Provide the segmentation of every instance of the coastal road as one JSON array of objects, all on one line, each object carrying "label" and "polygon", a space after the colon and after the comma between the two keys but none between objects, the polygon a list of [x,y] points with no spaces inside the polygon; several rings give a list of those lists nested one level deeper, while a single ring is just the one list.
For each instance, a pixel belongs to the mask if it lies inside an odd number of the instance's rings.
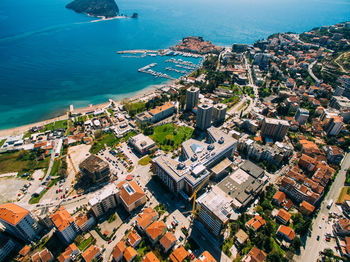
[{"label": "coastal road", "polygon": [[317,60],[315,60],[315,61],[308,65],[308,72],[310,76],[314,79],[316,83],[319,83],[320,81],[314,74],[312,70],[313,66],[317,63]]},{"label": "coastal road", "polygon": [[246,67],[249,84],[246,86],[249,86],[253,88],[254,94],[254,99],[252,99],[250,98],[251,101],[249,105],[245,111],[243,112],[243,116],[244,115],[250,112],[256,104],[259,98],[258,87],[254,83],[252,74],[250,65],[248,62],[247,58],[244,56],[245,67]]},{"label": "coastal road", "polygon": [[[305,249],[301,248],[301,252],[300,256],[295,257],[295,261],[316,261],[319,256],[319,252],[325,250],[323,249],[332,247],[333,251],[337,251],[334,249],[335,243],[333,239],[330,243],[326,242],[324,237],[325,233],[332,233],[331,223],[327,223],[328,213],[333,212],[340,213],[339,209],[334,203],[330,210],[326,207],[329,200],[333,199],[335,204],[339,195],[344,184],[346,175],[346,171],[350,166],[350,154],[346,154],[344,158],[342,163],[341,168],[327,195],[322,203],[318,214],[316,218],[313,222],[312,231],[311,237],[307,237],[306,242]],[[317,242],[317,236],[320,236],[320,240]]]}]

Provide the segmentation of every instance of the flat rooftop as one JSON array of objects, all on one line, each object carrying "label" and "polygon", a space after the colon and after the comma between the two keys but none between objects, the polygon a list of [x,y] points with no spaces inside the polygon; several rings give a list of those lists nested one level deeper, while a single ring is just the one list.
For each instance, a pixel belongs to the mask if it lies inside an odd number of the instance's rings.
[{"label": "flat rooftop", "polygon": [[280,125],[278,124],[282,125],[289,126],[289,122],[285,120],[278,119],[272,118],[265,118],[265,120],[264,121],[269,124]]},{"label": "flat rooftop", "polygon": [[130,142],[140,149],[147,148],[147,147],[155,145],[155,143],[150,137],[146,136],[141,133],[135,136],[130,138]]}]

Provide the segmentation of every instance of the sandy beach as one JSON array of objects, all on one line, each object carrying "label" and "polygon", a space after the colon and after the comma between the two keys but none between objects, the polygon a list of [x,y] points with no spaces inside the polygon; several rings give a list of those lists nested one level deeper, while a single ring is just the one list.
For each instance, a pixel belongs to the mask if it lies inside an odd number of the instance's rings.
[{"label": "sandy beach", "polygon": [[[126,100],[130,102],[138,100],[143,97],[148,96],[155,92],[159,88],[173,83],[178,80],[173,80],[167,82],[163,84],[156,85],[152,85],[145,88],[136,92],[131,93],[117,99],[108,99],[110,101],[99,104],[94,105],[90,105],[86,107],[76,108],[71,113],[78,114],[83,114],[90,111],[94,111],[98,109],[102,109],[108,106],[112,100],[113,101],[118,103],[122,101],[122,100]],[[68,119],[69,108],[67,108],[67,113],[63,115],[50,119],[21,126],[9,129],[0,130],[0,138],[2,138],[13,135],[18,135],[27,132],[30,128],[41,126],[57,121]]]}]

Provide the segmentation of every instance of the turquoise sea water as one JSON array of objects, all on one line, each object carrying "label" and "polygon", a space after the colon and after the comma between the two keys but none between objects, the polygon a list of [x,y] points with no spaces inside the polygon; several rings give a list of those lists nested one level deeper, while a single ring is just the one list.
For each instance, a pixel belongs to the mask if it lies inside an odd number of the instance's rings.
[{"label": "turquoise sea water", "polygon": [[166,80],[137,72],[138,68],[154,62],[162,63],[162,58],[147,57],[142,59],[126,58],[116,54],[117,50],[167,48],[189,35],[200,35],[216,44],[228,46],[235,42],[250,43],[276,32],[303,32],[317,26],[327,25],[350,20],[350,1],[344,0],[209,0],[116,0],[121,12],[130,16],[134,11],[139,14],[139,19],[120,19],[91,23],[94,19],[74,12],[65,8],[68,0],[28,0],[22,1],[0,0],[0,129],[5,129],[41,120],[58,115],[64,111],[72,104],[76,107],[86,106],[91,103],[105,102],[109,98],[119,98],[152,85],[160,84]]}]

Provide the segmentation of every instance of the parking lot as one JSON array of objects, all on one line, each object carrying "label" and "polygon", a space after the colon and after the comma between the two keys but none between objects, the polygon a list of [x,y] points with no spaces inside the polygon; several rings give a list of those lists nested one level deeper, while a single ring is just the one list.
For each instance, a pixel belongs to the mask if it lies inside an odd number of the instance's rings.
[{"label": "parking lot", "polygon": [[186,237],[182,231],[182,228],[186,228],[183,230],[187,230],[189,229],[190,221],[188,216],[187,218],[178,210],[176,210],[173,212],[167,217],[166,222],[165,222],[168,227],[172,227],[174,228],[173,233],[178,241],[180,243],[184,244],[185,240]]}]

